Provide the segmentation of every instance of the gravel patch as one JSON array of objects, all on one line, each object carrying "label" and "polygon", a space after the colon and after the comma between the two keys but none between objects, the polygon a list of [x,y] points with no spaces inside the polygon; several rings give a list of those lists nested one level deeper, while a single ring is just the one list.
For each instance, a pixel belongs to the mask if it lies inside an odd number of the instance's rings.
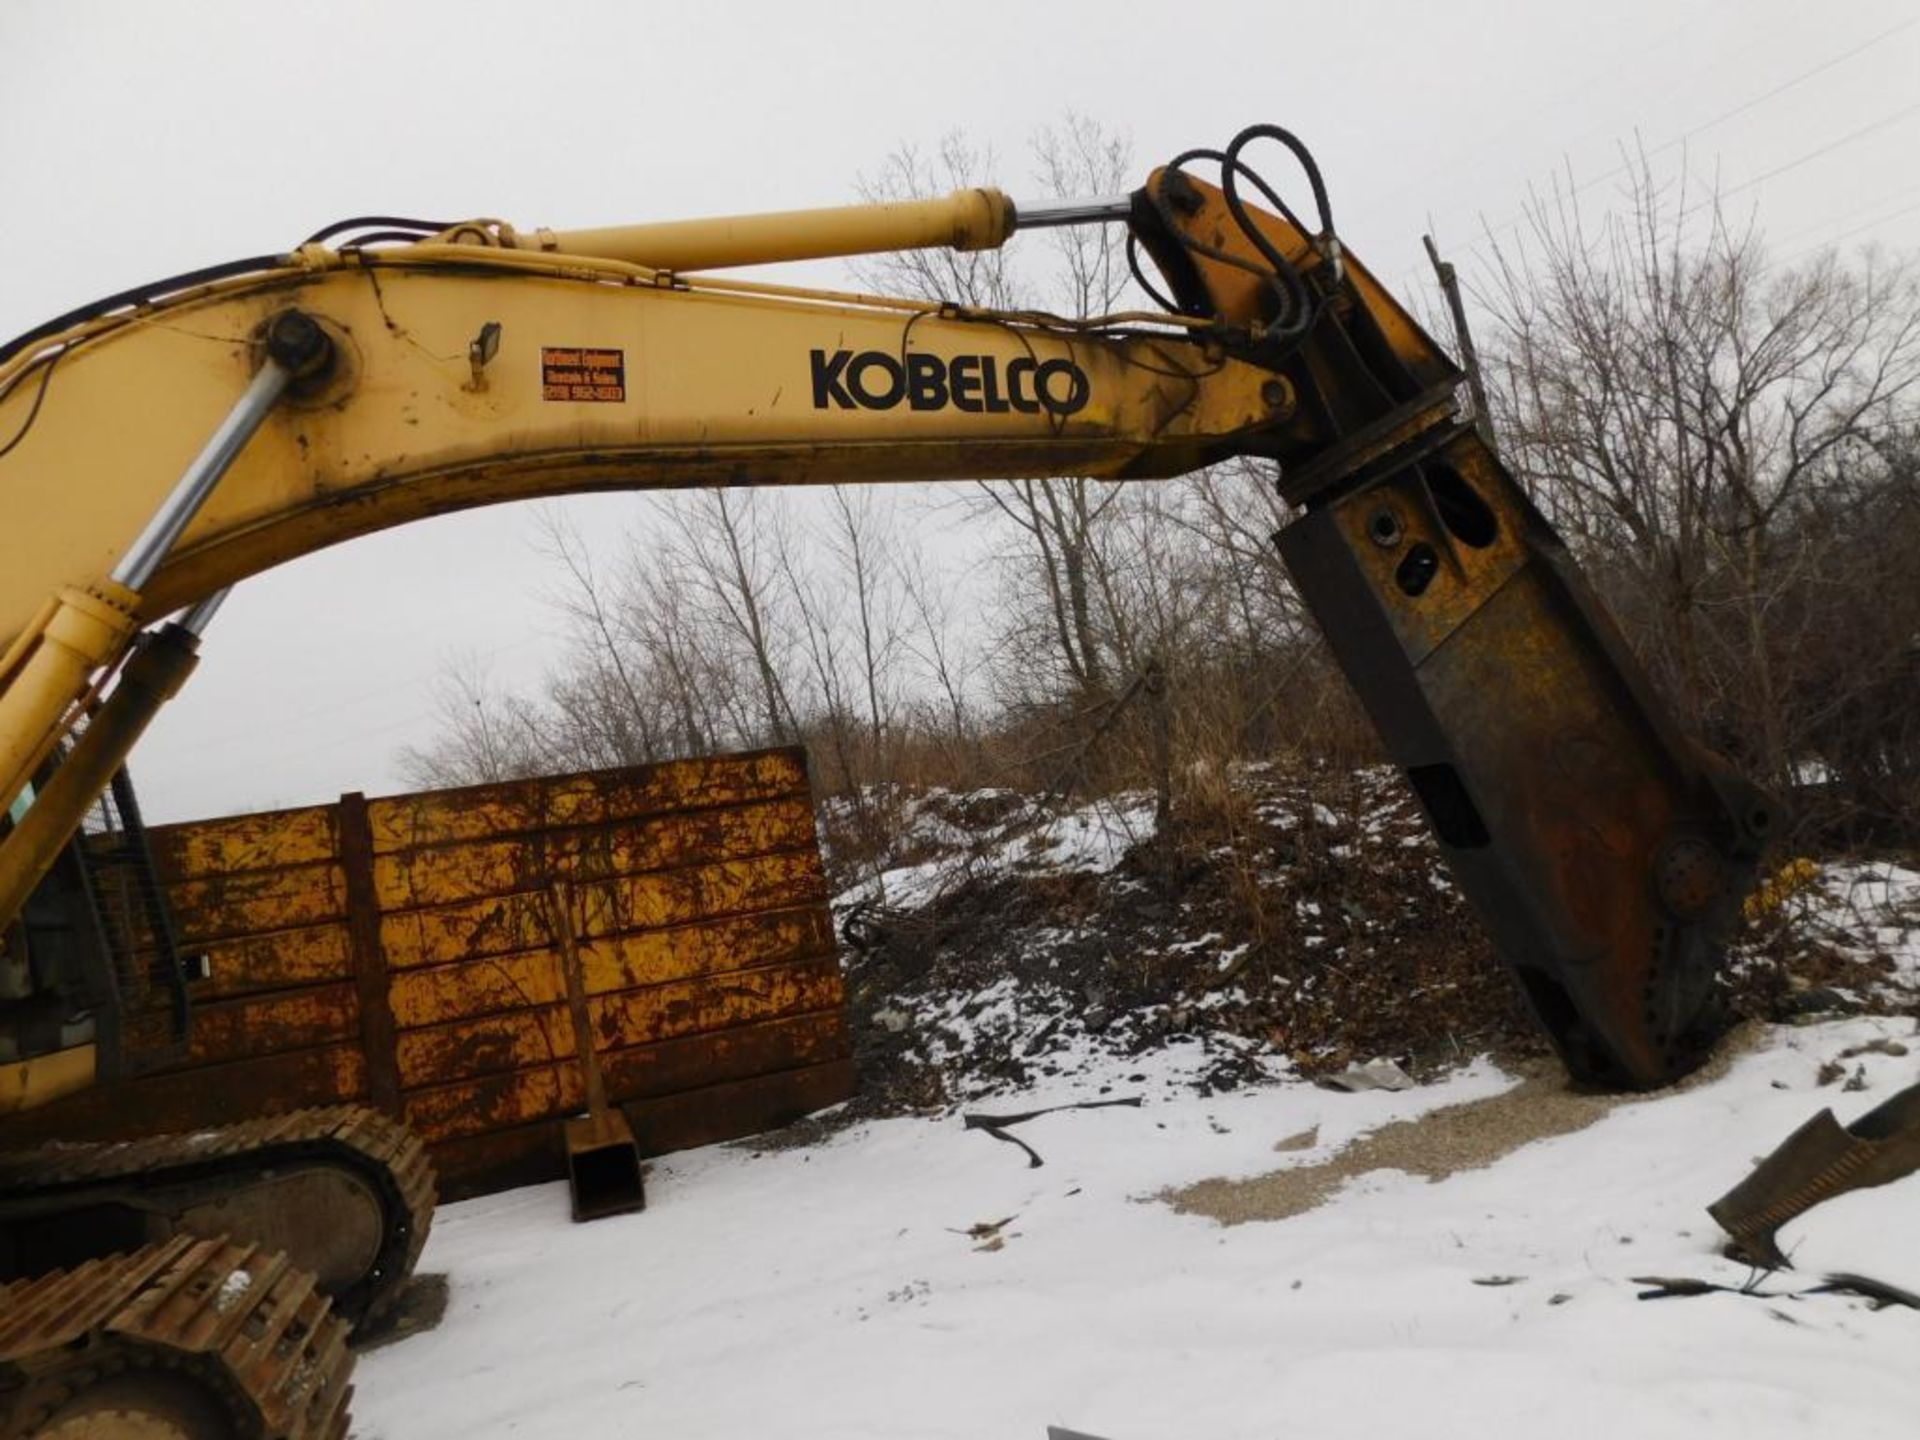
[{"label": "gravel patch", "polygon": [[[1645,1101],[1652,1096],[1579,1091],[1570,1087],[1563,1071],[1550,1062],[1530,1061],[1508,1064],[1522,1082],[1497,1096],[1436,1109],[1415,1119],[1392,1122],[1362,1136],[1328,1158],[1242,1179],[1212,1178],[1160,1195],[1178,1212],[1205,1215],[1227,1225],[1290,1218],[1318,1207],[1336,1194],[1350,1179],[1376,1171],[1399,1171],[1435,1182],[1460,1171],[1485,1168],[1531,1142],[1584,1130],[1620,1105]],[[1681,1092],[1723,1075],[1735,1056],[1752,1046],[1758,1027],[1746,1026],[1727,1037],[1710,1063],[1663,1094]]]}]

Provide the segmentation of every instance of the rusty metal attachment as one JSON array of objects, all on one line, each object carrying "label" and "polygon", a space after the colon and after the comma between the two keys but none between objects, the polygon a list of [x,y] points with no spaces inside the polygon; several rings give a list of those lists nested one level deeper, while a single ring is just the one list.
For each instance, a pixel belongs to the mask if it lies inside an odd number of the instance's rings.
[{"label": "rusty metal attachment", "polygon": [[1688,1072],[1721,1034],[1716,969],[1776,820],[1771,801],[1676,731],[1638,664],[1553,531],[1472,427],[1458,422],[1395,443],[1332,494],[1319,494],[1278,538],[1282,557],[1358,695],[1421,802],[1451,868],[1576,1080],[1613,1087],[1653,1088]]},{"label": "rusty metal attachment", "polygon": [[1730,1235],[1729,1255],[1770,1268],[1789,1268],[1789,1262],[1776,1241],[1779,1229],[1818,1204],[1853,1190],[1888,1184],[1920,1171],[1920,1083],[1906,1088],[1848,1126],[1842,1128],[1830,1109],[1821,1111],[1796,1130],[1741,1183],[1707,1208],[1710,1214]]},{"label": "rusty metal attachment", "polygon": [[[1291,384],[1299,403],[1260,443],[1279,464],[1278,491],[1303,512],[1277,536],[1283,561],[1390,753],[1418,796],[1452,872],[1575,1078],[1588,1084],[1649,1089],[1692,1070],[1724,1029],[1716,971],[1776,819],[1772,802],[1683,735],[1549,522],[1455,405],[1463,373],[1339,240],[1317,166],[1300,140],[1278,126],[1253,126],[1221,152],[1191,152],[1154,174],[1134,210],[1135,235],[1162,271],[1180,314],[1212,317],[1225,352],[1262,362]],[[1249,206],[1239,190],[1255,180],[1238,155],[1255,142],[1282,146],[1308,178],[1319,228]],[[1196,179],[1182,167],[1208,156],[1219,166],[1219,186]]]},{"label": "rusty metal attachment", "polygon": [[571,887],[555,881],[549,888],[555,938],[564,969],[571,1020],[588,1114],[565,1121],[564,1133],[573,1221],[581,1222],[645,1208],[640,1151],[625,1114],[609,1106],[594,1044],[583,969],[571,913]]}]

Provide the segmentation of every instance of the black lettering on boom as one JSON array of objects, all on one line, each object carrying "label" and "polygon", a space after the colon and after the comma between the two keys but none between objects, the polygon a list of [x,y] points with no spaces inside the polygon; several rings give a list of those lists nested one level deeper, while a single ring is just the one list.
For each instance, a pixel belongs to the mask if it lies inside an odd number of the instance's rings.
[{"label": "black lettering on boom", "polygon": [[[1035,375],[1035,383],[1041,404],[1057,415],[1072,415],[1085,406],[1089,397],[1089,383],[1084,371],[1068,360],[1054,359],[1040,364]],[[1060,394],[1064,382],[1065,395]]]},{"label": "black lettering on boom", "polygon": [[946,406],[949,399],[947,384],[947,368],[937,356],[925,354],[912,354],[907,359],[908,392],[910,408],[917,410],[936,410]]},{"label": "black lettering on boom", "polygon": [[1092,388],[1086,372],[1075,362],[1060,357],[1039,362],[1029,356],[1012,359],[1002,370],[998,356],[964,355],[947,358],[920,352],[900,358],[879,350],[859,351],[814,349],[810,353],[813,408],[891,410],[904,400],[915,412],[954,409],[967,413],[1046,413],[1063,418],[1076,414],[1089,403]]},{"label": "black lettering on boom", "polygon": [[[888,409],[898,404],[905,389],[905,379],[900,364],[893,357],[877,351],[867,351],[855,356],[847,366],[847,388],[861,405],[870,409]],[[867,383],[866,376],[877,369],[884,373],[886,389],[875,390]]]}]

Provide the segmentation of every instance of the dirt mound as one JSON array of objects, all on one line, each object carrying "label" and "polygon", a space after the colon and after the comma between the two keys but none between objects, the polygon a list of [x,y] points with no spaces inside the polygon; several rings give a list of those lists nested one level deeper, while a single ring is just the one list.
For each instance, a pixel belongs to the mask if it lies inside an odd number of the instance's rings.
[{"label": "dirt mound", "polygon": [[[1184,1083],[1217,1091],[1287,1072],[1315,1075],[1385,1055],[1420,1077],[1486,1052],[1517,1065],[1547,1059],[1548,1049],[1443,863],[1414,800],[1394,771],[1245,765],[1208,804],[1191,804],[1160,828],[1150,796],[1123,794],[1060,814],[1008,792],[930,793],[907,816],[899,864],[850,886],[838,899],[863,1094],[848,1114],[892,1114],[957,1104],[1133,1057],[1185,1055]],[[1727,970],[1733,1014],[1767,1020],[1914,1007],[1920,987],[1895,961],[1907,932],[1886,929],[1894,899],[1920,913],[1920,880],[1893,866],[1835,893],[1836,878],[1861,867],[1798,862],[1799,888],[1757,914]]]},{"label": "dirt mound", "polygon": [[[1181,1039],[1206,1052],[1193,1083],[1223,1090],[1284,1068],[1335,1070],[1354,1059],[1387,1053],[1416,1068],[1455,1062],[1487,1049],[1539,1053],[1523,1009],[1445,870],[1412,801],[1388,772],[1283,774],[1257,767],[1237,787],[1234,807],[1157,830],[1141,825],[1141,800],[1125,796],[1051,823],[1051,833],[975,848],[946,866],[904,868],[842,900],[863,1085],[883,1108],[920,1108],[1021,1087],[1040,1077],[1067,1073],[1087,1055],[1136,1055]],[[943,822],[960,811],[943,801]]]}]

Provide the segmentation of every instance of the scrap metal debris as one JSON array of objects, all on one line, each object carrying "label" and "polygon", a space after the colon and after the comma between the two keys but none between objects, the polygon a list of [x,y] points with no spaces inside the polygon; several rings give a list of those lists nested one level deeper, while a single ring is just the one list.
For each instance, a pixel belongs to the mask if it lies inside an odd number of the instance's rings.
[{"label": "scrap metal debris", "polygon": [[986,1240],[997,1236],[1003,1228],[1017,1218],[1017,1213],[992,1222],[977,1222],[963,1230],[955,1230],[948,1226],[950,1233],[960,1234],[977,1241]]},{"label": "scrap metal debris", "polygon": [[1778,1229],[1825,1200],[1853,1190],[1892,1183],[1920,1170],[1920,1083],[1908,1087],[1845,1128],[1827,1108],[1798,1128],[1742,1182],[1707,1208],[1709,1213],[1730,1236],[1729,1255],[1772,1269],[1792,1268],[1776,1241]]},{"label": "scrap metal debris", "polygon": [[1725,1285],[1692,1277],[1676,1277],[1649,1275],[1631,1277],[1632,1283],[1648,1287],[1637,1294],[1637,1299],[1648,1300],[1683,1297],[1692,1297],[1715,1293],[1724,1293],[1775,1298],[1776,1292],[1761,1292],[1753,1287],[1754,1281],[1738,1287]]},{"label": "scrap metal debris", "polygon": [[1792,1299],[1831,1294],[1856,1295],[1870,1300],[1876,1310],[1900,1304],[1920,1311],[1920,1295],[1882,1281],[1852,1273],[1838,1272],[1827,1275],[1821,1284],[1796,1290],[1784,1291],[1762,1290],[1760,1284],[1768,1272],[1758,1272],[1738,1287],[1691,1277],[1644,1276],[1632,1277],[1633,1283],[1650,1287],[1637,1294],[1640,1300],[1693,1297],[1719,1293],[1763,1299]]},{"label": "scrap metal debris", "polygon": [[1396,1092],[1414,1088],[1416,1082],[1401,1066],[1391,1059],[1380,1057],[1365,1062],[1352,1064],[1343,1072],[1323,1077],[1317,1082],[1324,1088],[1351,1093],[1380,1090]]},{"label": "scrap metal debris", "polygon": [[1920,1294],[1880,1281],[1851,1273],[1837,1272],[1826,1276],[1826,1284],[1806,1293],[1819,1293],[1826,1291],[1858,1294],[1875,1302],[1873,1309],[1877,1309],[1896,1304],[1920,1310]]},{"label": "scrap metal debris", "polygon": [[1029,1156],[1029,1168],[1039,1168],[1045,1163],[1036,1151],[1018,1138],[1006,1133],[1007,1128],[1058,1111],[1105,1108],[1121,1106],[1138,1108],[1142,1102],[1141,1097],[1134,1096],[1105,1100],[1078,1102],[1053,1106],[1027,1112],[1006,1115],[968,1114],[963,1116],[964,1128],[982,1130],[994,1138],[1015,1145]]},{"label": "scrap metal debris", "polygon": [[1865,1055],[1874,1054],[1896,1057],[1906,1057],[1909,1053],[1909,1048],[1904,1044],[1890,1038],[1884,1036],[1848,1047],[1839,1052],[1839,1060],[1854,1059]]}]

